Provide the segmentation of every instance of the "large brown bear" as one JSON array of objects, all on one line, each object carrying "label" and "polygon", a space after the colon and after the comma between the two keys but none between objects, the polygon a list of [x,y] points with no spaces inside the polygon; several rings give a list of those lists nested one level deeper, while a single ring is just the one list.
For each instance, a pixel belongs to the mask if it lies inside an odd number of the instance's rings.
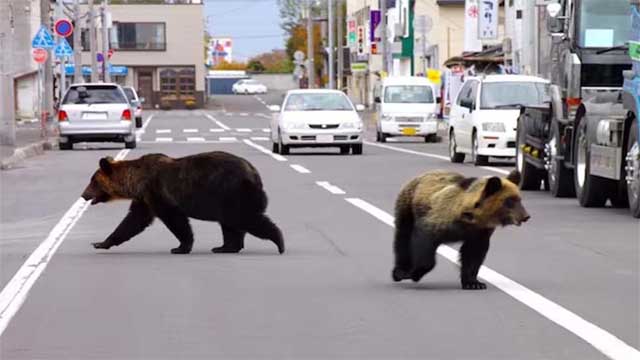
[{"label": "large brown bear", "polygon": [[457,173],[442,171],[432,171],[417,177],[404,186],[397,198],[395,212],[395,237],[394,241],[395,265],[391,275],[394,281],[409,279],[417,282],[436,265],[436,250],[442,243],[463,242],[460,251],[461,273],[461,284],[463,289],[485,289],[487,285],[477,280],[477,275],[488,251],[490,238],[497,226],[519,225],[531,218],[522,204],[518,186],[520,175],[518,171],[513,171],[505,178],[494,177],[484,178],[467,178]]},{"label": "large brown bear", "polygon": [[220,222],[223,235],[223,246],[211,249],[215,253],[237,253],[244,247],[244,237],[247,232],[259,238],[271,240],[277,245],[279,253],[284,253],[285,247],[281,231],[265,214],[267,199],[258,171],[247,161],[226,152],[210,152],[178,158],[172,158],[163,154],[147,154],[136,160],[116,161],[109,157],[99,160],[99,168],[92,177],[90,183],[83,193],[82,198],[94,204],[119,199],[132,199],[129,212],[112,234],[102,242],[92,243],[96,249],[105,249],[122,244],[141,232],[157,217],[164,223],[180,242],[179,246],[170,251],[175,254],[185,254],[191,251],[194,240],[189,218]]}]

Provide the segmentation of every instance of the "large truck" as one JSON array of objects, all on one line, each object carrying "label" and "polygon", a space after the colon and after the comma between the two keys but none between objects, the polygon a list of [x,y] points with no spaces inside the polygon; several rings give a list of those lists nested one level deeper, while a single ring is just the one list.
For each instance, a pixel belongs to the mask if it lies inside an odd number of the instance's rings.
[{"label": "large truck", "polygon": [[636,59],[633,68],[629,48],[638,49],[635,44],[640,36],[638,14],[638,0],[537,0],[524,2],[533,18],[536,34],[533,60],[537,75],[550,79],[549,100],[545,105],[523,107],[518,121],[516,152],[516,164],[522,175],[521,188],[525,190],[539,190],[543,187],[556,197],[576,197],[583,207],[602,207],[609,201],[613,207],[630,207],[633,216],[640,217],[640,182],[638,138],[638,65]]}]

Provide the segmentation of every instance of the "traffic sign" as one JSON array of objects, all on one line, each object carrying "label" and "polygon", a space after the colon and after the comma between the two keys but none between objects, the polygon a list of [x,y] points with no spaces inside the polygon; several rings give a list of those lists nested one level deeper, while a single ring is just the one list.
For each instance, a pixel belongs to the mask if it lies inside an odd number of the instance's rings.
[{"label": "traffic sign", "polygon": [[295,51],[293,56],[295,60],[300,61],[304,60],[305,56],[305,55],[302,51],[298,50],[296,51]]},{"label": "traffic sign", "polygon": [[60,38],[60,39],[58,43],[54,49],[54,53],[56,57],[65,57],[72,56],[73,54],[73,50],[65,38]]},{"label": "traffic sign", "polygon": [[366,42],[365,35],[365,30],[364,26],[358,26],[357,29],[357,40],[356,47],[358,56],[359,55],[364,55],[365,53],[365,40]]},{"label": "traffic sign", "polygon": [[112,59],[111,58],[113,55],[114,51],[113,49],[109,49],[107,53],[108,57],[108,59]]},{"label": "traffic sign", "polygon": [[40,64],[44,63],[47,59],[48,55],[48,51],[42,48],[34,48],[32,52],[33,59],[38,63]]},{"label": "traffic sign", "polygon": [[55,43],[52,35],[48,29],[42,24],[40,28],[32,40],[32,48],[38,48],[49,49],[54,47]]},{"label": "traffic sign", "polygon": [[70,36],[73,32],[73,26],[71,22],[69,20],[65,19],[60,19],[55,22],[54,26],[54,30],[56,34],[62,37],[66,37]]},{"label": "traffic sign", "polygon": [[96,58],[98,62],[102,62],[104,61],[104,57],[102,53],[97,53],[96,56]]}]

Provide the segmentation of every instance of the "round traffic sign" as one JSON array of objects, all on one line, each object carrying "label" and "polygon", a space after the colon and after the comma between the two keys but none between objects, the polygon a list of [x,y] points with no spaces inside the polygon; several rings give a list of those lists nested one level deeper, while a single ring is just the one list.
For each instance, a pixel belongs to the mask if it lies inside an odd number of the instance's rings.
[{"label": "round traffic sign", "polygon": [[295,60],[300,61],[301,61],[305,58],[305,54],[302,51],[298,50],[296,51],[295,51],[293,56]]},{"label": "round traffic sign", "polygon": [[73,26],[71,22],[69,20],[65,19],[60,19],[55,22],[54,26],[54,30],[59,36],[66,37],[70,36],[73,32]]},{"label": "round traffic sign", "polygon": [[32,52],[33,59],[38,63],[43,63],[47,60],[48,54],[47,50],[46,50],[42,48],[34,48]]},{"label": "round traffic sign", "polygon": [[97,53],[96,55],[96,59],[98,62],[102,62],[104,61],[104,57],[102,53]]},{"label": "round traffic sign", "polygon": [[108,59],[111,59],[112,55],[113,55],[114,51],[113,49],[109,49],[107,53]]}]

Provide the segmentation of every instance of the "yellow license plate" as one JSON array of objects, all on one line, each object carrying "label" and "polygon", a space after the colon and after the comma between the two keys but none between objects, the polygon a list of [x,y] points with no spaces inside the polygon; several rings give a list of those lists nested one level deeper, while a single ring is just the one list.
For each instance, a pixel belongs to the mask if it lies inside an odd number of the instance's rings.
[{"label": "yellow license plate", "polygon": [[416,135],[417,131],[415,128],[405,128],[403,129],[402,130],[402,134],[405,135]]}]

